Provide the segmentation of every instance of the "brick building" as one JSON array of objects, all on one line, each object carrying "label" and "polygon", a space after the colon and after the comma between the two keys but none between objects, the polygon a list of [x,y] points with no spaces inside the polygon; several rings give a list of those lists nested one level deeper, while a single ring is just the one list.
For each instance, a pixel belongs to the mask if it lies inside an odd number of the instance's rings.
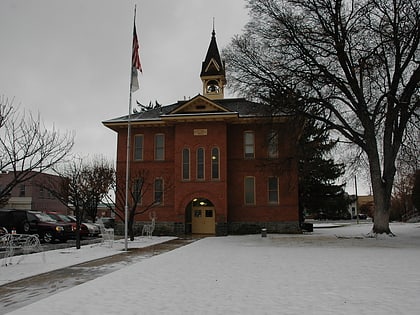
[{"label": "brick building", "polygon": [[[45,212],[46,211],[55,211],[61,213],[67,213],[67,207],[54,197],[45,189],[41,186],[60,180],[60,176],[32,171],[28,175],[28,180],[14,187],[11,192],[9,202],[2,208],[33,210]],[[13,181],[14,175],[12,172],[2,172],[0,175],[0,190],[6,187],[9,183]]]},{"label": "brick building", "polygon": [[[148,173],[141,180],[152,188],[148,191],[144,190],[139,207],[156,202],[154,209],[157,215],[157,228],[176,234],[191,233],[224,235],[232,233],[257,233],[262,228],[267,228],[268,232],[299,232],[297,161],[295,157],[295,147],[301,129],[292,117],[285,115],[273,115],[267,106],[240,98],[224,99],[224,90],[226,82],[224,63],[221,59],[213,30],[210,44],[202,68],[200,76],[203,86],[203,92],[189,100],[183,100],[167,106],[156,106],[137,113],[103,122],[105,126],[117,132],[118,136],[117,153],[117,177],[125,177],[126,163],[128,120],[131,126],[130,177]],[[135,217],[138,225],[148,221],[148,214]],[[124,200],[117,200],[122,210]],[[125,189],[122,184],[118,189]]]}]

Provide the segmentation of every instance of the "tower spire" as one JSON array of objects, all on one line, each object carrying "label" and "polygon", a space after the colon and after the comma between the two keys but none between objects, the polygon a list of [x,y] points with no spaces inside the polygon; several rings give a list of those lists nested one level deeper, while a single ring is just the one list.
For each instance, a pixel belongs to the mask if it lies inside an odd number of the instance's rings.
[{"label": "tower spire", "polygon": [[224,99],[224,87],[226,83],[225,70],[225,65],[221,58],[217,45],[216,39],[215,24],[215,20],[213,16],[213,26],[211,39],[210,43],[205,59],[202,63],[202,68],[200,76],[203,84],[203,95],[211,99]]}]

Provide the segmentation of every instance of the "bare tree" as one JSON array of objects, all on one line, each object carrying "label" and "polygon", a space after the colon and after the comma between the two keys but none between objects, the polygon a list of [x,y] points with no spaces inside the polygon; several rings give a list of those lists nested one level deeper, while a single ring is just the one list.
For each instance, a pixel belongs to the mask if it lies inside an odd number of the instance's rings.
[{"label": "bare tree", "polygon": [[244,90],[251,96],[261,98],[278,110],[298,112],[325,123],[329,128],[359,147],[367,157],[375,204],[375,218],[372,233],[391,233],[389,226],[389,215],[390,201],[396,168],[395,163],[408,130],[407,125],[419,117],[419,92],[420,70],[419,48],[420,32],[420,7],[417,0],[247,0],[252,17],[243,35],[235,37],[230,45],[224,52],[232,85],[236,91]]},{"label": "bare tree", "polygon": [[47,129],[41,121],[40,115],[34,116],[28,112],[22,111],[18,108],[12,106],[11,102],[4,98],[0,98],[0,115],[1,119],[0,128],[0,171],[12,172],[14,175],[11,181],[0,188],[0,203],[6,203],[10,196],[10,193],[14,187],[34,177],[39,172],[43,172],[50,170],[67,156],[73,147],[74,140],[74,136],[69,133],[62,135],[55,128]]},{"label": "bare tree", "polygon": [[86,163],[83,169],[83,174],[86,184],[86,188],[83,208],[86,215],[94,222],[95,222],[97,216],[98,206],[108,194],[115,180],[115,170],[112,162],[101,156],[97,156],[90,162]]},{"label": "bare tree", "polygon": [[0,128],[5,124],[6,120],[13,108],[10,104],[13,102],[3,96],[0,96]]},{"label": "bare tree", "polygon": [[[143,214],[159,205],[160,201],[155,199],[160,197],[158,196],[154,196],[154,187],[155,183],[147,169],[140,169],[131,174],[129,185],[129,196],[130,198],[128,204],[128,224],[127,222],[128,233],[131,241],[134,241],[135,232],[134,230],[135,216]],[[115,197],[108,194],[107,199],[110,210],[114,212],[123,223],[125,220],[125,191],[126,183],[125,174],[121,174],[121,176],[116,176],[113,190]],[[160,193],[164,194],[173,188],[173,186],[167,179],[165,186]]]},{"label": "bare tree", "polygon": [[47,190],[56,198],[70,210],[74,212],[76,219],[76,248],[80,250],[80,230],[83,219],[86,214],[94,220],[96,216],[98,204],[105,198],[111,188],[114,178],[115,171],[112,164],[103,157],[98,156],[92,160],[75,156],[70,162],[54,170],[60,176],[61,180],[56,180],[41,184],[43,188]]}]

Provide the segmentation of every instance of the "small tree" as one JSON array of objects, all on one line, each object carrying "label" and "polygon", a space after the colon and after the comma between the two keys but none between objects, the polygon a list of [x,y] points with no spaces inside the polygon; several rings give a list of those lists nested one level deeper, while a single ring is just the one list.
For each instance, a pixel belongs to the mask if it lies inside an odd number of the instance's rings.
[{"label": "small tree", "polygon": [[85,178],[87,187],[86,188],[83,207],[85,215],[95,222],[97,216],[98,206],[108,194],[115,180],[115,170],[112,163],[108,161],[103,157],[98,156],[84,166],[83,175]]},{"label": "small tree", "polygon": [[83,207],[86,189],[86,185],[83,174],[83,164],[81,158],[74,158],[68,163],[64,165],[59,169],[56,169],[56,173],[60,176],[61,180],[59,181],[56,180],[41,184],[44,189],[48,191],[64,205],[70,210],[73,211],[76,218],[76,248],[80,249],[81,245],[80,240],[80,231],[83,214]]},{"label": "small tree", "polygon": [[[143,214],[159,205],[159,202],[156,201],[154,197],[150,197],[154,191],[154,180],[150,175],[149,171],[145,169],[140,169],[133,173],[132,172],[129,182],[129,190],[128,188],[129,196],[127,214],[128,219],[127,223],[128,233],[131,241],[134,241],[135,233],[134,228],[135,216]],[[113,188],[115,199],[109,195],[107,197],[107,203],[110,210],[114,212],[117,217],[123,222],[125,222],[125,192],[126,182],[125,173],[120,176],[116,176],[116,180],[113,186]],[[172,189],[172,184],[166,180],[166,184],[161,193],[165,193]]]},{"label": "small tree", "polygon": [[332,151],[338,142],[329,139],[329,134],[325,126],[321,126],[315,120],[311,119],[306,122],[298,147],[299,171],[299,206],[300,210],[315,215],[322,212],[330,218],[344,218],[348,213],[348,209],[349,201],[343,189],[344,184],[340,186],[334,183],[344,174],[345,170],[344,165],[335,163],[332,157]]},{"label": "small tree", "polygon": [[76,157],[55,172],[63,179],[60,181],[55,181],[44,184],[44,188],[71,210],[74,211],[76,219],[76,248],[80,250],[80,228],[86,212],[94,220],[96,216],[97,206],[105,197],[109,191],[113,182],[115,172],[112,164],[102,157],[95,158],[91,161]]}]

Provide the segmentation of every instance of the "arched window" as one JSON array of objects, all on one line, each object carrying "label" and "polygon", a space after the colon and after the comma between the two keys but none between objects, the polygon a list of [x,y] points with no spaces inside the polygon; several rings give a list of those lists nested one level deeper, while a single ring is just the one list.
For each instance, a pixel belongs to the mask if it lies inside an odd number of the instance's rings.
[{"label": "arched window", "polygon": [[184,148],[182,152],[182,179],[185,180],[189,180],[190,178],[190,151],[188,148]]},{"label": "arched window", "polygon": [[217,148],[213,148],[211,152],[211,169],[212,179],[219,179],[219,149]]},{"label": "arched window", "polygon": [[204,149],[202,148],[198,148],[197,151],[197,179],[201,179],[200,180],[204,179]]}]

